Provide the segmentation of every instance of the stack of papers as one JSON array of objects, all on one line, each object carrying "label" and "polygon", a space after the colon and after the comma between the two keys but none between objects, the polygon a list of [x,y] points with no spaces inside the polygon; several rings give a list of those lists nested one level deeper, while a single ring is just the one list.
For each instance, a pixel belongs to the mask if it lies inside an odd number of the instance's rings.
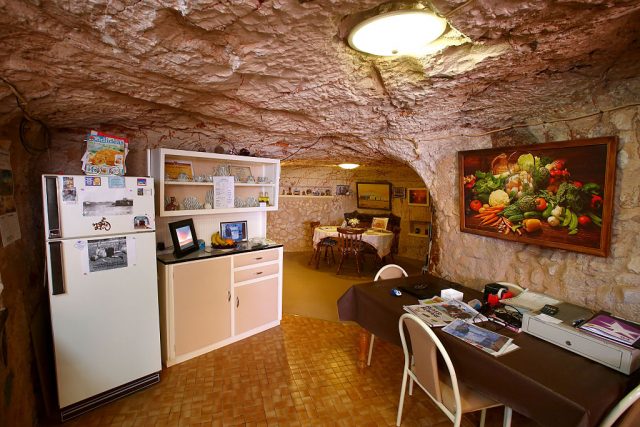
[{"label": "stack of papers", "polygon": [[501,303],[510,305],[515,307],[532,311],[537,311],[546,305],[557,305],[560,301],[543,294],[527,290],[525,290],[516,296],[508,299],[500,300]]},{"label": "stack of papers", "polygon": [[472,324],[469,324],[461,320],[457,319],[443,328],[443,331],[448,333],[472,345],[477,348],[494,356],[499,356],[520,348],[513,343],[511,338],[507,337]]},{"label": "stack of papers", "polygon": [[404,306],[404,310],[419,317],[423,321],[430,327],[437,327],[444,326],[458,319],[464,322],[473,323],[482,322],[487,320],[487,318],[471,307],[463,302],[452,300],[442,300],[438,302],[433,302],[426,300],[424,304]]}]

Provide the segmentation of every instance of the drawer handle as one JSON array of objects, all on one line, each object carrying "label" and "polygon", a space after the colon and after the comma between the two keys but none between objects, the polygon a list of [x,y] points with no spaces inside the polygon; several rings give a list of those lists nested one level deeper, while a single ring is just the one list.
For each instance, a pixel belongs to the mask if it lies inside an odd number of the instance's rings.
[{"label": "drawer handle", "polygon": [[228,302],[230,302],[231,297],[231,293],[232,292],[228,291]]},{"label": "drawer handle", "polygon": [[565,340],[565,343],[567,346],[571,346],[573,344],[571,342],[567,340],[566,342]]},{"label": "drawer handle", "polygon": [[262,257],[256,257],[255,260],[261,260],[264,258]]},{"label": "drawer handle", "polygon": [[262,271],[258,271],[260,272],[256,272],[256,275],[259,275],[263,273]]},{"label": "drawer handle", "polygon": [[236,297],[236,306],[238,309],[239,305],[239,297]]}]

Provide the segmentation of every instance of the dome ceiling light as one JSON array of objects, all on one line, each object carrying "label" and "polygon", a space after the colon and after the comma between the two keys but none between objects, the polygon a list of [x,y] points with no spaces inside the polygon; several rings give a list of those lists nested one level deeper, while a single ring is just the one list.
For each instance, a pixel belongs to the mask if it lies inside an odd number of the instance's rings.
[{"label": "dome ceiling light", "polygon": [[349,163],[344,163],[338,165],[340,168],[349,170],[354,169],[360,166],[359,164]]},{"label": "dome ceiling light", "polygon": [[422,9],[410,9],[383,13],[370,18],[356,25],[351,31],[348,38],[348,43],[352,48],[362,52],[380,56],[395,56],[408,55],[419,56],[428,52],[430,43],[437,39],[446,31],[447,21],[428,10]]}]

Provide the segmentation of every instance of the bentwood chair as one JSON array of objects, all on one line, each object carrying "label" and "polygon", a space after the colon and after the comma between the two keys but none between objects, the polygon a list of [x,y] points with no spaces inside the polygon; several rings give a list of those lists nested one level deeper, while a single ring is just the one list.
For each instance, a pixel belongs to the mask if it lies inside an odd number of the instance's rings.
[{"label": "bentwood chair", "polygon": [[[324,248],[324,259],[328,264],[328,252],[330,251],[333,263],[335,263],[335,257],[333,247],[337,245],[337,240],[331,237],[325,237],[324,239],[320,240],[313,251],[312,255],[308,262],[308,265],[315,261],[315,266],[318,270],[321,256],[322,256],[322,251]],[[312,221],[314,222],[310,222],[312,239],[316,229],[321,223],[317,221]]]},{"label": "bentwood chair", "polygon": [[339,274],[342,268],[344,261],[351,256],[355,258],[358,275],[361,275],[361,267],[363,246],[362,237],[365,229],[349,228],[345,228],[339,227],[337,230],[339,234],[339,250],[341,255],[339,265],[336,274]]},{"label": "bentwood chair", "polygon": [[[390,264],[383,267],[379,270],[375,276],[374,281],[390,279],[403,277],[407,277],[408,275],[405,270],[401,267],[394,264]],[[370,338],[370,342],[368,355],[367,362],[367,366],[370,366],[375,336],[372,332]]]},{"label": "bentwood chair", "polygon": [[640,385],[638,385],[617,404],[600,425],[599,427],[610,427],[614,425],[617,427],[632,427],[640,425],[640,398]]},{"label": "bentwood chair", "polygon": [[[416,316],[412,314],[403,314],[399,321],[399,331],[403,347],[405,362],[397,418],[397,426],[400,426],[407,383],[407,379],[419,385],[422,389],[457,427],[461,424],[462,414],[481,410],[480,427],[484,427],[486,409],[503,405],[458,382],[452,361],[440,340],[430,328]],[[511,408],[505,406],[503,426],[510,427],[512,413]],[[405,326],[409,333],[413,355],[412,359],[409,354],[405,332]],[[447,369],[438,367],[438,353],[442,358]],[[412,389],[410,385],[408,394],[412,395]]]}]

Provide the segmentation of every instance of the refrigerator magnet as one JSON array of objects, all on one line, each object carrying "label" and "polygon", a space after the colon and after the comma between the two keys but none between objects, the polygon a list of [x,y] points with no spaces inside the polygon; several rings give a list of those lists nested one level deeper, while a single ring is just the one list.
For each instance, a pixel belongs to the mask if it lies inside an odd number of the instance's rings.
[{"label": "refrigerator magnet", "polygon": [[137,178],[137,186],[146,186],[147,184],[147,179],[145,178]]},{"label": "refrigerator magnet", "polygon": [[126,186],[126,182],[124,177],[118,176],[109,176],[108,179],[108,187],[111,188],[125,188]]},{"label": "refrigerator magnet", "polygon": [[101,186],[101,178],[99,177],[85,177],[85,186],[89,187],[96,186]]},{"label": "refrigerator magnet", "polygon": [[151,227],[151,221],[150,221],[148,216],[144,215],[140,215],[142,216],[135,216],[134,219],[134,229],[150,229]]}]

